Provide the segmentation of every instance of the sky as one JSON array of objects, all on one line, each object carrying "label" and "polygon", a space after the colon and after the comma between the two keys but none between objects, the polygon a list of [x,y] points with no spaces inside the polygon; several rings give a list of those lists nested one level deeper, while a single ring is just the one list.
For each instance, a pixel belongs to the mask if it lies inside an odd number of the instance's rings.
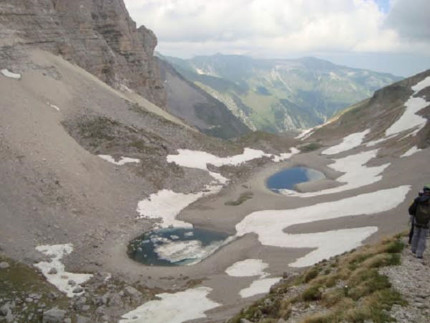
[{"label": "sky", "polygon": [[430,0],[219,0],[215,1],[197,0],[124,0],[132,18],[138,26],[142,25],[154,31],[158,39],[157,51],[164,55],[186,58],[202,55],[212,55],[216,53],[246,55],[258,58],[295,58],[310,56],[326,59],[336,64],[390,73],[400,76],[410,76],[430,68],[430,20],[428,16],[430,5]]}]

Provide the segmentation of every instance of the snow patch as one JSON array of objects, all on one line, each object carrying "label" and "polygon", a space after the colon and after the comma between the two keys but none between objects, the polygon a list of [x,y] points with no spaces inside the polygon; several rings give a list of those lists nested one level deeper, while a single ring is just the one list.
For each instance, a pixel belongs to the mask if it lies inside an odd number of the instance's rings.
[{"label": "snow patch", "polygon": [[260,294],[264,294],[269,292],[272,285],[273,285],[277,283],[282,279],[280,277],[276,278],[266,278],[257,280],[253,282],[252,283],[249,287],[241,290],[239,294],[243,298],[245,298],[253,296]]},{"label": "snow patch", "polygon": [[47,105],[54,109],[58,111],[60,111],[60,108],[57,106],[48,102],[47,104],[49,104]]},{"label": "snow patch", "polygon": [[424,108],[429,105],[429,102],[422,98],[418,97],[414,97],[414,95],[423,89],[430,86],[430,75],[423,80],[411,87],[414,92],[405,104],[406,108],[402,116],[385,131],[385,136],[395,135],[400,133],[404,131],[409,131],[415,129],[411,135],[416,135],[421,129],[425,127],[427,119],[415,114]]},{"label": "snow patch", "polygon": [[161,223],[158,224],[158,227],[163,228],[174,227],[193,228],[192,224],[180,220],[176,220],[176,216],[185,208],[190,204],[207,195],[218,193],[222,187],[221,185],[207,185],[204,191],[195,193],[186,194],[173,192],[173,191],[164,189],[152,194],[148,198],[138,202],[137,211],[140,214],[138,218],[161,219]]},{"label": "snow patch", "polygon": [[112,156],[108,155],[99,155],[97,156],[113,164],[121,166],[130,163],[140,163],[140,159],[125,157],[121,157],[117,162]]},{"label": "snow patch", "polygon": [[[70,254],[73,250],[73,244],[60,244],[58,245],[45,245],[37,246],[36,250],[51,258],[51,262],[43,261],[35,264],[35,267],[39,268],[48,281],[50,283],[57,287],[60,291],[64,292],[70,298],[81,295],[84,291],[77,293],[72,292],[78,287],[81,287],[81,285],[90,279],[94,275],[90,274],[81,274],[66,272],[65,267],[61,261],[63,257]],[[70,284],[72,280],[75,284]]]},{"label": "snow patch", "polygon": [[309,266],[322,260],[350,250],[360,245],[362,241],[376,231],[376,227],[371,227],[331,231],[319,233],[303,234],[290,234],[284,232],[287,228],[297,224],[301,224],[344,217],[374,214],[391,210],[401,204],[410,190],[410,185],[398,187],[360,195],[336,201],[323,203],[296,209],[280,210],[269,210],[254,212],[245,217],[241,222],[236,225],[237,237],[243,236],[248,233],[256,233],[260,242],[264,245],[288,248],[316,248],[311,253],[299,259],[291,265],[296,267]]},{"label": "snow patch", "polygon": [[123,315],[119,323],[144,323],[148,322],[155,323],[180,323],[192,320],[206,317],[205,312],[221,305],[221,304],[214,302],[207,297],[212,290],[211,288],[205,287],[199,287],[172,294],[168,293],[156,294],[156,296],[161,299],[147,302],[129,313]]},{"label": "snow patch", "polygon": [[421,149],[419,149],[415,146],[411,148],[410,149],[400,156],[401,157],[408,157],[416,153],[417,152],[421,151]]},{"label": "snow patch", "polygon": [[2,69],[1,72],[5,77],[16,79],[18,80],[21,79],[21,74],[15,73],[12,72],[7,69]]},{"label": "snow patch", "polygon": [[265,274],[264,270],[268,267],[268,264],[259,259],[248,259],[241,261],[237,262],[227,268],[225,272],[230,276],[235,277],[243,277],[260,276],[264,276]]},{"label": "snow patch", "polygon": [[380,166],[370,167],[364,165],[376,156],[378,150],[373,150],[371,151],[362,152],[357,154],[334,160],[334,163],[330,164],[329,167],[345,174],[335,179],[339,182],[345,184],[340,186],[315,192],[301,193],[296,191],[285,189],[278,190],[280,193],[289,196],[310,197],[341,192],[348,190],[354,189],[375,183],[382,179],[381,173],[391,164],[385,164]]},{"label": "snow patch", "polygon": [[347,151],[357,147],[360,146],[363,141],[364,137],[369,133],[370,133],[370,129],[364,130],[366,131],[351,134],[343,139],[343,141],[339,144],[335,146],[333,146],[323,151],[322,150],[322,154],[329,155],[337,154],[341,152]]}]

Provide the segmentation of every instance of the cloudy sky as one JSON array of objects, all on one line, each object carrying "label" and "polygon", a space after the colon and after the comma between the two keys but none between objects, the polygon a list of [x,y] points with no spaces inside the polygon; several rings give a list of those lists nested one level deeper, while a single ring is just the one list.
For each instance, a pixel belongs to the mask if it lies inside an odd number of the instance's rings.
[{"label": "cloudy sky", "polygon": [[402,76],[409,76],[430,68],[430,0],[218,0],[214,1],[200,0],[124,0],[132,18],[140,25],[144,25],[155,32],[158,38],[157,51],[164,55],[187,58],[199,55],[226,54],[241,54],[259,58],[292,58],[311,56],[327,59],[333,63],[391,73]]}]

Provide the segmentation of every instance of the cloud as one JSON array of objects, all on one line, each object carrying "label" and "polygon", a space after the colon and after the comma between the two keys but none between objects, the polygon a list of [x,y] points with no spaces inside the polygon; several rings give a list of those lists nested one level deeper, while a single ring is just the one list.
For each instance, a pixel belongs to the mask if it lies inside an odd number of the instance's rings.
[{"label": "cloud", "polygon": [[[274,0],[222,0],[212,1],[190,0],[125,0],[127,7],[138,24],[143,24],[155,32],[159,40],[158,51],[168,55],[187,56],[220,52],[228,54],[246,54],[256,56],[264,56],[279,57],[299,53],[362,52],[414,52],[428,53],[429,44],[422,41],[430,31],[427,21],[424,16],[428,11],[428,0],[414,0],[414,8],[407,9],[407,17],[402,16],[403,7],[407,6],[407,0],[393,0],[391,11],[388,0],[326,0],[322,1]],[[420,11],[420,28],[408,27],[409,22]],[[408,41],[403,40],[404,35],[408,35]]]},{"label": "cloud", "polygon": [[416,0],[412,1],[408,0],[393,0],[391,10],[388,15],[385,25],[389,28],[395,29],[401,37],[411,40],[430,42],[430,20],[428,16],[430,12],[430,1],[426,0]]}]

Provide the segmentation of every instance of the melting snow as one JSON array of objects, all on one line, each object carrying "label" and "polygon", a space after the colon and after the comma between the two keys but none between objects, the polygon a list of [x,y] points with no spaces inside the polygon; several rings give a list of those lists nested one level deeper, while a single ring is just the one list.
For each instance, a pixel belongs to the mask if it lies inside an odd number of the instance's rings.
[{"label": "melting snow", "polygon": [[20,79],[21,78],[21,74],[19,74],[11,72],[7,69],[2,69],[1,72],[5,77],[16,79]]},{"label": "melting snow", "polygon": [[187,194],[174,192],[170,190],[161,190],[156,193],[150,195],[148,199],[143,200],[138,203],[137,210],[140,216],[139,218],[148,218],[155,219],[159,218],[163,221],[159,225],[160,228],[176,227],[192,228],[192,224],[180,220],[176,220],[176,216],[185,208],[190,204],[196,201],[200,198],[206,195],[214,194],[220,191],[222,187],[219,184],[214,186],[206,186],[207,189],[203,192],[193,193]]},{"label": "melting snow", "polygon": [[344,138],[342,142],[339,144],[335,146],[333,146],[323,151],[322,150],[322,154],[331,155],[350,150],[359,146],[360,146],[363,141],[364,137],[369,133],[370,133],[370,129],[358,133],[354,133]]},{"label": "melting snow", "polygon": [[60,111],[60,108],[57,106],[48,102],[47,104],[52,108],[58,111]]},{"label": "melting snow", "polygon": [[263,278],[265,279],[260,279],[255,281],[247,288],[241,290],[239,294],[243,298],[245,298],[253,296],[260,294],[267,293],[270,291],[271,286],[275,284],[281,280],[281,278]]},{"label": "melting snow", "polygon": [[262,276],[266,273],[264,271],[268,266],[268,264],[259,259],[245,259],[247,260],[240,261],[235,263],[226,269],[226,273],[230,276],[235,277],[243,277],[258,276]]},{"label": "melting snow", "polygon": [[131,158],[127,157],[121,157],[117,162],[112,156],[108,155],[99,155],[97,156],[113,164],[121,166],[126,164],[129,163],[140,163],[140,159]]},{"label": "melting snow", "polygon": [[322,203],[297,209],[279,210],[269,210],[254,212],[245,217],[241,222],[236,225],[237,236],[242,236],[247,233],[254,233],[258,234],[259,241],[264,245],[288,248],[317,248],[313,251],[289,266],[297,267],[308,266],[329,257],[337,255],[361,245],[361,242],[377,230],[377,227],[370,227],[330,231],[321,233],[299,234],[284,233],[285,229],[294,225],[351,216],[374,214],[391,210],[403,202],[411,186],[401,186],[396,188],[388,189],[331,202]]},{"label": "melting snow", "polygon": [[209,299],[207,296],[213,289],[206,287],[199,287],[172,294],[168,293],[163,293],[155,295],[161,300],[156,300],[150,301],[130,312],[123,315],[119,323],[145,323],[149,322],[154,323],[180,323],[200,318],[206,318],[205,312],[221,305]]},{"label": "melting snow", "polygon": [[414,97],[414,95],[423,89],[430,86],[430,75],[423,80],[412,86],[413,94],[408,100],[405,104],[406,108],[405,111],[401,117],[387,129],[385,135],[388,136],[392,135],[397,134],[404,131],[415,129],[411,135],[415,135],[426,125],[427,119],[415,114],[430,104],[428,103],[425,99],[418,97]]},{"label": "melting snow", "polygon": [[419,149],[415,146],[411,148],[410,149],[400,156],[401,157],[408,157],[416,153],[417,152],[421,151],[421,149]]},{"label": "melting snow", "polygon": [[377,150],[372,150],[352,155],[339,159],[335,159],[333,164],[329,164],[330,168],[345,174],[336,179],[337,181],[345,184],[340,186],[315,192],[303,193],[285,189],[279,190],[280,193],[290,196],[309,197],[327,194],[331,194],[353,189],[372,184],[382,179],[381,173],[391,164],[385,164],[380,166],[370,167],[364,165],[377,155]]},{"label": "melting snow", "polygon": [[230,242],[235,238],[230,237],[223,241],[215,241],[208,245],[203,245],[201,241],[196,240],[186,241],[175,241],[166,243],[155,248],[155,252],[157,253],[159,258],[166,260],[172,263],[177,263],[185,260],[187,265],[192,265],[197,263],[201,261],[211,255],[215,252],[220,248]]},{"label": "melting snow", "polygon": [[[61,261],[61,260],[65,255],[69,255],[73,250],[72,244],[62,244],[58,245],[43,245],[36,247],[36,250],[50,257],[52,262],[44,261],[40,262],[34,265],[40,269],[47,280],[61,291],[67,294],[68,297],[78,296],[84,293],[84,291],[78,293],[74,293],[72,291],[91,278],[92,274],[79,274],[67,272],[65,271],[65,267]],[[70,284],[71,281],[75,282]]]}]

